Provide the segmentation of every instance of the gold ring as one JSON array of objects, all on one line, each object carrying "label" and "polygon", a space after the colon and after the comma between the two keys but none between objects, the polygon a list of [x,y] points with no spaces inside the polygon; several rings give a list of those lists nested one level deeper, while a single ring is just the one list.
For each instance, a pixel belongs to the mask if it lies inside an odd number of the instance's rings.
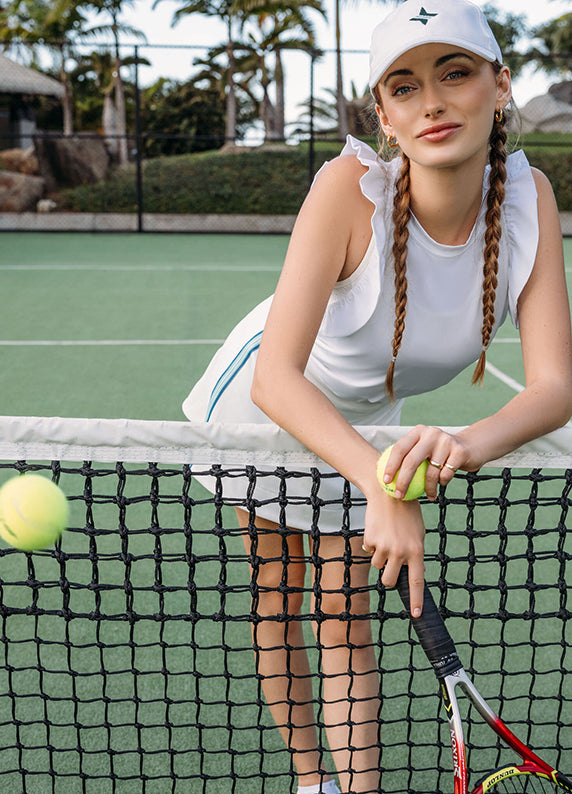
[{"label": "gold ring", "polygon": [[436,461],[430,459],[429,464],[432,466],[440,470],[443,468],[444,464],[437,463]]},{"label": "gold ring", "polygon": [[458,470],[457,468],[448,463],[445,463],[444,466],[449,469],[455,474]]},{"label": "gold ring", "polygon": [[367,547],[363,544],[362,545],[362,549],[365,553],[370,554],[370,555],[374,553],[375,550]]}]

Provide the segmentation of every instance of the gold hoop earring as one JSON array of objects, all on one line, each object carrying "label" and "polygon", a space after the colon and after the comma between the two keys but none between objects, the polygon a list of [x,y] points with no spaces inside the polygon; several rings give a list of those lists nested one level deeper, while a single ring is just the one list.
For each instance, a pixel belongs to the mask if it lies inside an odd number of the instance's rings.
[{"label": "gold hoop earring", "polygon": [[501,109],[495,110],[494,117],[496,122],[498,123],[502,123],[504,115],[502,107]]},{"label": "gold hoop earring", "polygon": [[399,147],[398,139],[393,135],[388,138],[387,142],[389,147],[393,149]]}]

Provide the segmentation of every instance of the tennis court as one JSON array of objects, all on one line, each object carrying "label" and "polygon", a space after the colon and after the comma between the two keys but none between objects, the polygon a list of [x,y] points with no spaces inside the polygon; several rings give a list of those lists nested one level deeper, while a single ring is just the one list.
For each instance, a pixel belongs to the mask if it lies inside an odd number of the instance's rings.
[{"label": "tennis court", "polygon": [[[180,404],[225,335],[246,312],[274,290],[287,245],[287,236],[213,235],[3,234],[1,238],[0,279],[4,301],[0,322],[0,342],[4,364],[0,373],[0,415],[58,415],[80,417],[123,417],[147,419],[183,419]],[[495,370],[487,376],[484,390],[471,388],[468,372],[445,389],[410,401],[402,422],[462,425],[506,402],[523,376],[516,330],[507,322],[491,348],[489,359]],[[569,277],[572,273],[572,239],[565,239]]]},{"label": "tennis court", "polygon": [[[1,640],[0,701],[0,784],[6,792],[74,794],[167,794],[276,794],[290,790],[290,762],[262,700],[250,645],[251,589],[240,533],[218,514],[217,500],[203,501],[188,469],[97,465],[56,470],[65,493],[73,494],[71,529],[59,551],[28,555],[0,549]],[[0,279],[4,299],[0,335],[4,366],[0,373],[0,414],[7,416],[50,416],[182,420],[181,402],[226,334],[245,313],[274,289],[288,241],[284,236],[3,234]],[[572,746],[572,690],[566,678],[569,634],[564,567],[572,552],[562,530],[571,482],[525,478],[520,486],[516,471],[510,477],[456,482],[446,503],[431,508],[428,577],[443,584],[442,599],[467,661],[488,682],[491,670],[503,669],[501,695],[505,716],[538,751],[566,753]],[[440,718],[434,680],[410,639],[397,602],[378,589],[372,575],[372,591],[382,683],[385,756],[384,792],[448,793],[451,760],[445,720]],[[463,425],[505,403],[524,380],[516,331],[507,323],[492,346],[484,390],[470,386],[470,370],[440,391],[410,401],[403,422]],[[468,746],[485,749],[494,765],[498,749],[478,727],[470,727]],[[572,243],[565,240],[568,270],[572,269]],[[14,473],[13,464],[0,472],[2,478]],[[556,540],[560,572],[555,573]]]}]

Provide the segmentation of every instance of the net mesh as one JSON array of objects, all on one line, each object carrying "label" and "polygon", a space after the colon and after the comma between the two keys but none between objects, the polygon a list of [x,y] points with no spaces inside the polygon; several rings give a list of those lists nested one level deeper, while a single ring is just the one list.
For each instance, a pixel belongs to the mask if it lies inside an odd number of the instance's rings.
[{"label": "net mesh", "polygon": [[[374,723],[368,728],[370,745],[379,748],[383,792],[450,792],[452,762],[448,731],[434,676],[413,635],[397,595],[382,586],[374,569],[358,594],[352,586],[352,570],[367,563],[353,559],[349,549],[361,532],[351,519],[362,498],[344,484],[337,561],[346,572],[338,592],[332,593],[320,521],[322,479],[336,476],[284,435],[253,436],[252,449],[228,451],[223,427],[194,427],[184,423],[131,423],[126,421],[10,419],[0,420],[0,481],[32,469],[58,481],[71,502],[70,527],[56,547],[28,555],[3,544],[0,549],[0,734],[2,790],[13,792],[164,792],[276,794],[296,789],[292,755],[281,739],[265,701],[264,678],[284,679],[283,732],[292,735],[297,706],[294,695],[297,678],[308,678],[323,768],[333,769],[325,728],[332,720],[325,702],[333,696],[350,703],[347,768],[352,770],[352,716],[360,700],[360,683],[371,671],[359,667],[359,628],[371,620],[377,685]],[[572,548],[567,529],[572,475],[567,428],[475,474],[459,474],[434,503],[422,503],[427,530],[426,576],[467,670],[487,699],[523,740],[564,773],[572,736],[572,686],[568,672],[570,633],[567,573]],[[252,525],[260,506],[255,489],[261,479],[272,484],[282,517],[274,588],[268,588],[267,561],[257,554],[261,536]],[[466,733],[472,780],[508,759],[478,715],[466,709]],[[314,515],[301,557],[289,558],[288,504],[303,501]],[[265,658],[268,626],[282,636],[286,665]],[[380,448],[404,432],[404,428],[363,429]],[[331,639],[347,665],[348,678],[331,671]],[[308,652],[310,671],[300,670],[293,661],[300,646]],[[196,479],[205,473],[215,479],[213,495]],[[241,529],[233,507],[239,505],[249,517]],[[302,582],[291,574],[305,564]],[[368,597],[365,615],[355,606]],[[243,498],[235,497],[237,480],[242,484]],[[231,481],[233,497],[224,495]]]}]

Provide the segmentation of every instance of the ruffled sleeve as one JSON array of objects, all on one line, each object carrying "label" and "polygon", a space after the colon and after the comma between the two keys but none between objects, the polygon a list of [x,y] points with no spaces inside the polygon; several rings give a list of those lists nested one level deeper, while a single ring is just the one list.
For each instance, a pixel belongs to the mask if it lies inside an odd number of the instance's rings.
[{"label": "ruffled sleeve", "polygon": [[377,304],[381,287],[385,260],[386,232],[388,219],[387,208],[393,195],[394,169],[389,164],[379,160],[373,149],[349,134],[340,156],[354,155],[367,170],[360,180],[361,191],[366,198],[371,201],[375,208],[372,217],[372,239],[362,263],[349,278],[337,284],[332,293],[324,316],[320,332],[326,336],[347,336],[354,333],[370,319]]},{"label": "ruffled sleeve", "polygon": [[506,218],[502,228],[507,232],[510,250],[508,284],[509,311],[514,325],[518,327],[518,299],[531,274],[536,257],[539,235],[537,200],[537,193],[530,166],[524,152],[520,151],[510,154],[507,160],[506,198],[502,207]]}]

